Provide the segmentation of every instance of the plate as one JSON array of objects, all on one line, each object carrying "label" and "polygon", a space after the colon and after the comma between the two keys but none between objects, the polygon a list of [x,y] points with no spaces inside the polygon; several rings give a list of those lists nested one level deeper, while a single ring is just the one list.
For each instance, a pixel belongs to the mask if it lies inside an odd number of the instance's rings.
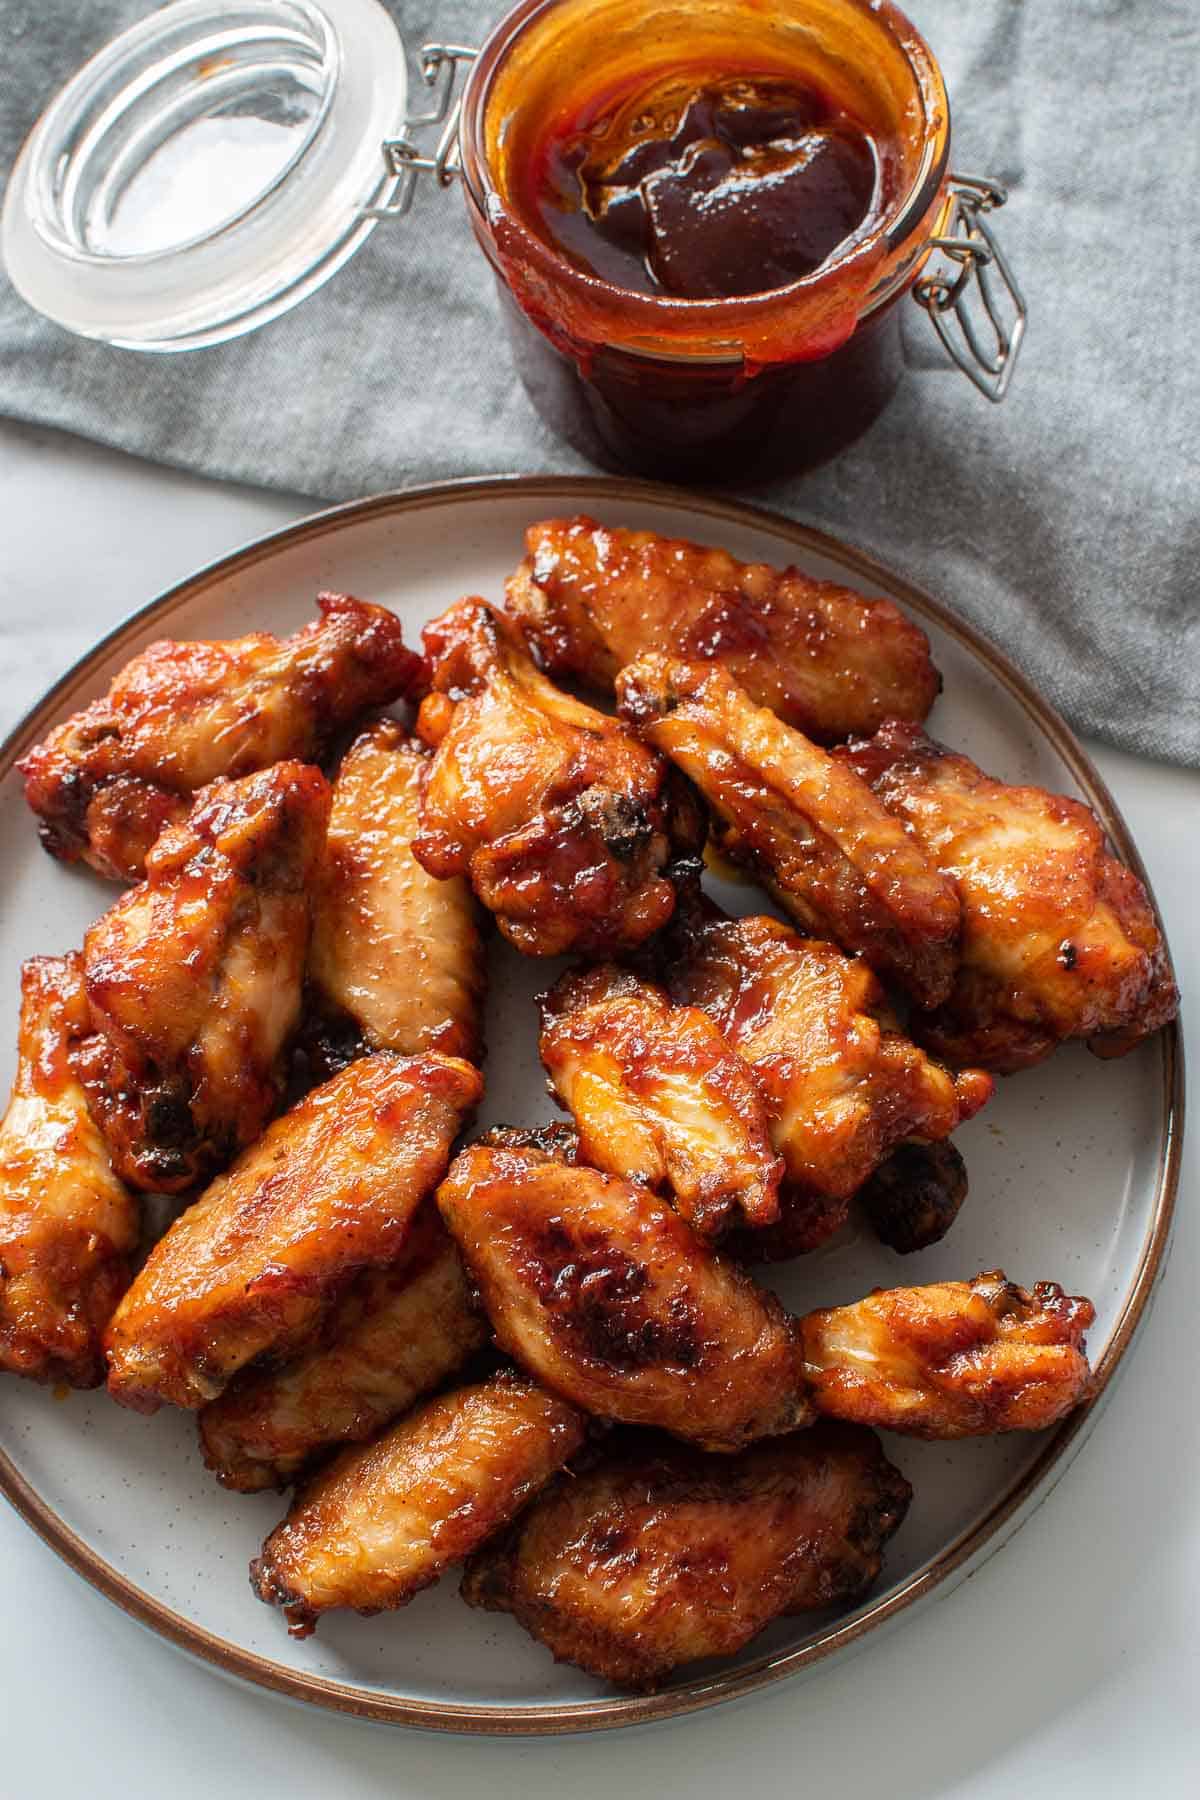
[{"label": "plate", "polygon": [[[6,1379],[0,1409],[0,1488],[42,1537],[100,1591],[166,1639],[226,1673],[294,1698],[367,1718],[467,1733],[558,1733],[659,1720],[734,1699],[843,1653],[957,1580],[996,1550],[1044,1498],[1084,1439],[1145,1313],[1167,1251],[1180,1148],[1182,1055],[1175,1026],[1121,1061],[1105,1063],[1070,1045],[1043,1066],[1002,1083],[994,1101],[956,1136],[969,1166],[972,1193],[948,1238],[915,1258],[901,1258],[852,1228],[818,1252],[770,1275],[793,1310],[852,1301],[872,1287],[967,1276],[998,1266],[1023,1285],[1049,1278],[1093,1298],[1098,1316],[1088,1342],[1097,1376],[1094,1397],[1052,1433],[929,1445],[891,1437],[887,1452],[914,1483],[915,1503],[890,1548],[881,1585],[852,1613],[778,1621],[734,1662],[707,1667],[654,1696],[623,1696],[552,1660],[512,1620],[465,1609],[452,1576],[399,1612],[372,1619],[333,1615],[309,1641],[289,1641],[281,1616],[252,1597],[245,1568],[284,1509],[281,1497],[226,1494],[201,1467],[193,1417],[166,1409],[148,1420],[114,1406],[103,1393],[66,1396]],[[1067,727],[999,651],[935,601],[854,548],[762,511],[628,480],[509,477],[444,485],[353,503],[291,526],[198,573],[120,626],[56,685],[0,749],[0,862],[7,888],[0,927],[0,1083],[11,1080],[19,963],[30,954],[68,951],[114,893],[86,871],[64,869],[40,851],[13,762],[54,723],[102,691],[121,664],[156,637],[229,637],[254,629],[289,632],[309,618],[319,588],[343,588],[394,607],[414,641],[424,621],[464,592],[495,596],[520,555],[522,527],[539,516],[586,510],[601,519],[719,543],[740,557],[786,563],[896,601],[927,629],[946,681],[930,729],[1000,776],[1082,795],[1098,812],[1120,854],[1143,874],[1131,836],[1102,781]],[[534,998],[559,965],[530,962],[496,943],[488,1015],[488,1090],[480,1122],[529,1122],[553,1116],[536,1053]],[[765,903],[753,887],[713,884],[730,911],[759,911]]]}]

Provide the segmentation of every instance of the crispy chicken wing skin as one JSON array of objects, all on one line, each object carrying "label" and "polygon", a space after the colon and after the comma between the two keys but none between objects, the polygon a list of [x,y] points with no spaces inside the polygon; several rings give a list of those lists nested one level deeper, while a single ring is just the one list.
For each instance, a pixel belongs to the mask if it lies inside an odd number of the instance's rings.
[{"label": "crispy chicken wing skin", "polygon": [[164,827],[185,818],[194,792],[219,778],[243,776],[282,760],[318,761],[336,735],[368,708],[389,704],[408,690],[420,667],[419,659],[403,646],[399,621],[387,610],[341,594],[318,596],[319,618],[286,640],[258,633],[233,641],[156,642],[121,670],[106,695],[59,726],[21,761],[28,803],[39,818],[42,841],[51,853],[67,861],[85,860],[100,873],[120,880],[139,880],[147,854]]},{"label": "crispy chicken wing skin", "polygon": [[699,808],[667,763],[610,718],[561,693],[536,668],[510,625],[482,600],[463,600],[426,629],[427,677],[432,690],[422,703],[417,730],[436,750],[424,791],[420,829],[412,848],[421,864],[437,878],[466,875],[508,939],[528,955],[579,953],[601,957],[635,947],[667,920],[674,905],[674,889],[662,872],[676,852],[696,849],[704,837]]},{"label": "crispy chicken wing skin", "polygon": [[581,517],[538,522],[526,531],[526,559],[507,585],[507,605],[551,673],[575,678],[601,690],[610,690],[620,669],[648,651],[722,663],[753,699],[820,743],[874,730],[887,716],[924,720],[941,686],[924,633],[887,600],[866,600],[844,587],[810,578],[797,569],[739,563],[726,552],[645,532],[606,528]]},{"label": "crispy chicken wing skin", "polygon": [[310,890],[321,851],[329,812],[329,786],[315,767],[286,762],[238,781],[220,781],[200,792],[185,823],[168,828],[148,856],[146,880],[126,893],[85,935],[83,962],[93,1034],[77,1051],[76,1065],[119,1172],[130,1184],[152,1191],[179,1192],[205,1179],[256,1138],[283,1093],[283,1053],[298,1020],[310,925]]},{"label": "crispy chicken wing skin", "polygon": [[1008,785],[986,775],[966,757],[946,750],[913,726],[890,721],[869,741],[852,744],[842,755],[909,827],[938,866],[957,886],[963,909],[962,961],[951,994],[933,1015],[912,1027],[937,1052],[956,1062],[972,1061],[1004,1073],[1036,1064],[1067,1038],[1086,1038],[1096,1055],[1121,1055],[1175,1016],[1179,1004],[1167,951],[1145,891],[1135,875],[1112,855],[1090,807],[1037,787]]},{"label": "crispy chicken wing skin", "polygon": [[717,1237],[736,1217],[759,1226],[778,1218],[778,1189],[784,1166],[772,1147],[767,1105],[753,1072],[704,1013],[693,1007],[672,1005],[663,990],[610,963],[562,977],[542,1000],[541,1056],[558,1099],[573,1116],[580,1136],[582,1160],[661,1192],[702,1236]]},{"label": "crispy chicken wing skin", "polygon": [[935,868],[920,845],[851,770],[752,701],[721,665],[683,662],[659,655],[644,657],[621,673],[617,683],[621,714],[692,779],[714,811],[716,840],[721,850],[761,878],[792,917],[810,933],[856,953],[927,1006],[937,1004],[950,990],[957,961],[960,909],[953,883]]},{"label": "crispy chicken wing skin", "polygon": [[586,1423],[574,1408],[527,1381],[503,1373],[481,1385],[466,1387],[430,1402],[370,1444],[345,1450],[304,1489],[251,1566],[251,1584],[261,1600],[283,1607],[293,1637],[309,1636],[321,1614],[341,1608],[369,1614],[401,1607],[512,1520],[580,1446]]},{"label": "crispy chicken wing skin", "polygon": [[801,1323],[814,1401],[822,1414],[928,1439],[944,1439],[1049,1427],[1086,1397],[1091,1382],[1084,1337],[1095,1316],[1089,1300],[1066,1295],[1056,1283],[1038,1283],[1030,1294],[994,1270],[969,1281],[875,1291],[857,1304],[810,1313]]},{"label": "crispy chicken wing skin", "polygon": [[500,1347],[543,1383],[599,1418],[657,1426],[713,1450],[733,1451],[757,1437],[785,1433],[812,1417],[804,1390],[797,1334],[775,1298],[711,1252],[671,1208],[634,1183],[586,1168],[574,1168],[535,1150],[507,1150],[474,1145],[459,1155],[438,1192],[438,1204],[477,1286]]},{"label": "crispy chicken wing skin", "polygon": [[21,973],[22,998],[16,1078],[0,1130],[0,1368],[35,1379],[92,1388],[104,1379],[100,1336],[130,1279],[130,1258],[140,1234],[137,1204],[115,1174],[104,1142],[91,1118],[70,1061],[70,1046],[87,1028],[87,1006],[78,955],[63,959],[40,956],[25,963]]},{"label": "crispy chicken wing skin", "polygon": [[314,1455],[332,1444],[365,1441],[456,1372],[487,1340],[487,1326],[472,1305],[459,1255],[431,1200],[424,1202],[396,1261],[362,1276],[334,1310],[318,1341],[282,1370],[245,1370],[198,1418],[204,1461],[224,1486],[246,1492],[287,1485]]},{"label": "crispy chicken wing skin", "polygon": [[391,1049],[407,1056],[431,1049],[479,1062],[482,1049],[481,1016],[486,970],[474,901],[466,880],[432,878],[411,853],[418,826],[422,780],[429,767],[428,755],[392,720],[380,720],[361,735],[343,758],[334,786],[329,829],[316,887],[309,978],[319,1015],[307,1038],[322,1071],[330,1072],[366,1049]]},{"label": "crispy chicken wing skin", "polygon": [[106,1336],[110,1392],[125,1405],[151,1412],[164,1402],[195,1409],[218,1397],[238,1370],[266,1354],[281,1362],[305,1345],[354,1276],[389,1263],[400,1253],[416,1210],[443,1174],[462,1118],[480,1099],[482,1081],[471,1065],[431,1053],[411,1060],[381,1052],[359,1061],[307,1095],[178,1218],[152,1252],[113,1319]]},{"label": "crispy chicken wing skin", "polygon": [[787,1174],[780,1225],[739,1239],[739,1249],[762,1257],[788,1256],[813,1248],[843,1223],[852,1197],[900,1142],[914,1135],[942,1140],[983,1105],[992,1092],[992,1078],[974,1069],[951,1075],[899,1031],[872,970],[830,945],[801,937],[765,914],[728,920],[695,894],[685,894],[670,933],[668,987],[676,999],[703,1010],[754,1070],[767,1101],[773,1143],[784,1159]]},{"label": "crispy chicken wing skin", "polygon": [[810,1430],[753,1446],[734,1457],[715,1456],[650,1435],[621,1434],[595,1469],[558,1479],[497,1543],[486,1546],[469,1561],[461,1592],[470,1605],[510,1613],[556,1657],[623,1687],[652,1690],[683,1664],[738,1652],[777,1616],[847,1603],[868,1589],[880,1573],[883,1548],[905,1518],[912,1490],[870,1432],[823,1422]]}]

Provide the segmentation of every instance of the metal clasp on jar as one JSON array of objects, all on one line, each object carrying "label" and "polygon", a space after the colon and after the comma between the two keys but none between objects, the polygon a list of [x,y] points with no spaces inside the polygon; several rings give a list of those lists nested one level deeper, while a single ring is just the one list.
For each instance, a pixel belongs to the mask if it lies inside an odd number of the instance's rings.
[{"label": "metal clasp on jar", "polygon": [[[385,167],[392,184],[378,204],[362,209],[361,217],[374,219],[395,218],[406,214],[411,206],[417,178],[423,172],[432,173],[440,186],[449,186],[460,172],[458,131],[462,96],[459,73],[479,55],[476,49],[459,45],[423,45],[420,55],[422,77],[427,87],[436,91],[433,104],[428,112],[407,116],[400,134],[383,142],[382,149]],[[442,130],[432,155],[424,153],[413,133],[440,126]]]},{"label": "metal clasp on jar", "polygon": [[913,287],[914,298],[927,310],[945,350],[976,387],[994,402],[1002,402],[1008,390],[1027,321],[1027,305],[985,215],[1006,204],[1008,191],[992,180],[952,174],[949,183],[951,206],[947,230],[929,241],[955,267],[927,272]]}]

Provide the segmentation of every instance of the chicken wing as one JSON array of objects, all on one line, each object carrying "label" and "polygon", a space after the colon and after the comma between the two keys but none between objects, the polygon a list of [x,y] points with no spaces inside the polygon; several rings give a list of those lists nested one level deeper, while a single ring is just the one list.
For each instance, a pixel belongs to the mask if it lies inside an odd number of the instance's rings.
[{"label": "chicken wing", "polygon": [[470,887],[460,878],[437,881],[414,858],[411,845],[418,827],[421,785],[430,760],[393,720],[381,720],[362,734],[343,758],[335,783],[329,830],[315,893],[308,975],[317,1011],[305,1036],[318,1070],[329,1074],[368,1049],[390,1049],[409,1056],[429,1049],[479,1062],[482,1048],[481,1013],[486,971]]},{"label": "chicken wing", "polygon": [[610,963],[562,978],[542,1000],[541,1056],[559,1100],[572,1114],[579,1132],[582,1160],[664,1194],[702,1237],[717,1238],[737,1216],[755,1226],[778,1218],[778,1189],[784,1166],[772,1147],[766,1102],[753,1072],[704,1013],[693,1007],[672,1005],[663,990]]},{"label": "chicken wing", "polygon": [[539,1153],[474,1145],[459,1155],[438,1192],[438,1204],[477,1286],[500,1347],[543,1383],[597,1417],[657,1426],[712,1450],[733,1451],[757,1437],[784,1433],[809,1421],[797,1334],[774,1296],[712,1253],[671,1208],[633,1183]]},{"label": "chicken wing", "polygon": [[989,777],[966,757],[949,751],[912,726],[890,721],[872,740],[851,745],[838,757],[862,776],[957,886],[963,909],[962,961],[952,991],[931,1017],[913,1023],[914,1032],[952,1062],[974,1061],[999,1072],[1012,1072],[1042,1061],[1063,1039],[1086,1038],[1097,1056],[1121,1055],[1175,1016],[1179,1004],[1167,952],[1148,897],[1138,878],[1111,854],[1094,813],[1081,802],[1031,786],[1012,786]]},{"label": "chicken wing", "polygon": [[207,1178],[255,1138],[280,1100],[284,1079],[283,1055],[298,1019],[310,923],[310,892],[329,816],[329,789],[318,769],[300,763],[282,763],[239,781],[219,781],[199,794],[186,822],[166,830],[148,857],[146,880],[126,893],[85,935],[83,959],[93,1034],[78,1047],[75,1064],[120,1175],[131,1184],[148,1190],[177,1193]]},{"label": "chicken wing", "polygon": [[622,672],[617,683],[621,714],[693,780],[713,810],[717,847],[734,861],[748,866],[803,928],[863,956],[881,975],[895,981],[923,1005],[936,1005],[949,993],[957,964],[960,911],[954,884],[934,867],[918,843],[851,770],[752,701],[720,665],[678,662],[664,656],[646,656]]},{"label": "chicken wing", "polygon": [[526,531],[526,558],[507,585],[507,604],[549,671],[609,692],[620,669],[646,652],[660,652],[688,660],[718,660],[755,700],[816,741],[826,743],[875,729],[888,715],[920,721],[927,716],[941,686],[925,634],[888,600],[867,600],[843,587],[806,576],[799,569],[740,563],[724,551],[650,533],[606,528],[583,517],[537,522]]},{"label": "chicken wing", "polygon": [[903,1141],[856,1194],[856,1203],[880,1241],[902,1255],[933,1246],[945,1236],[957,1217],[968,1192],[967,1168],[961,1154],[953,1144],[946,1140],[930,1143],[916,1138]]},{"label": "chicken wing", "polygon": [[781,1222],[738,1238],[739,1252],[772,1259],[813,1249],[843,1223],[853,1196],[901,1141],[912,1136],[942,1140],[983,1105],[994,1086],[989,1076],[971,1069],[952,1076],[900,1032],[871,969],[828,944],[802,938],[769,916],[726,919],[687,885],[670,931],[668,985],[673,998],[703,1010],[754,1070],[766,1099],[772,1139],[786,1166]]},{"label": "chicken wing", "polygon": [[0,1129],[0,1368],[35,1379],[91,1388],[104,1379],[100,1336],[130,1279],[130,1258],[140,1234],[137,1204],[115,1174],[101,1135],[92,1121],[70,1061],[70,1046],[87,1028],[87,1006],[78,955],[63,959],[40,956],[25,963],[21,973],[22,998],[16,1079]]},{"label": "chicken wing", "polygon": [[668,764],[609,718],[560,692],[537,670],[508,623],[482,600],[463,600],[425,630],[430,691],[421,707],[417,730],[436,751],[423,796],[421,828],[412,848],[419,861],[435,877],[466,875],[508,939],[530,956],[575,952],[604,957],[638,945],[670,916],[675,893],[662,871],[676,851],[694,850],[703,842],[703,823],[693,799]]},{"label": "chicken wing", "polygon": [[363,1276],[334,1310],[320,1339],[282,1370],[245,1370],[198,1416],[203,1459],[224,1486],[246,1492],[288,1484],[317,1453],[333,1444],[366,1440],[457,1371],[488,1339],[486,1324],[471,1303],[459,1255],[431,1199],[423,1203],[396,1261]]},{"label": "chicken wing", "polygon": [[133,882],[141,877],[146,856],[163,828],[186,818],[193,793],[219,778],[244,776],[282,760],[318,761],[336,736],[367,709],[391,703],[408,690],[420,667],[419,659],[403,646],[399,621],[387,610],[341,594],[318,596],[319,618],[286,640],[260,633],[227,642],[156,642],[125,667],[102,698],[58,726],[19,763],[44,846],[68,863],[82,859],[105,876]]},{"label": "chicken wing", "polygon": [[852,1602],[876,1581],[885,1546],[902,1522],[911,1499],[910,1484],[886,1459],[873,1432],[823,1422],[810,1430],[752,1446],[734,1457],[716,1456],[645,1434],[623,1434],[592,1470],[556,1480],[501,1539],[477,1552],[467,1566],[461,1590],[469,1605],[510,1613],[557,1658],[626,1688],[656,1688],[677,1668],[701,1659],[736,1654],[777,1616]]},{"label": "chicken wing", "polygon": [[305,1346],[354,1277],[397,1258],[417,1209],[444,1173],[462,1118],[480,1099],[482,1081],[471,1065],[431,1053],[410,1060],[381,1052],[361,1060],[307,1095],[179,1217],[156,1246],[118,1309],[106,1335],[110,1392],[124,1404],[149,1413],[165,1402],[196,1409],[217,1398],[238,1371],[265,1354],[281,1362]]},{"label": "chicken wing", "polygon": [[251,1584],[262,1601],[283,1607],[293,1637],[309,1636],[321,1614],[340,1608],[370,1614],[401,1607],[512,1520],[580,1446],[586,1423],[575,1409],[527,1381],[503,1372],[484,1384],[463,1388],[430,1402],[370,1444],[347,1449],[302,1490],[287,1517],[266,1540],[261,1554],[251,1565]]},{"label": "chicken wing", "polygon": [[969,1281],[876,1291],[856,1304],[813,1312],[801,1321],[807,1370],[817,1410],[826,1415],[933,1440],[1047,1428],[1086,1397],[1091,1383],[1084,1336],[1095,1316],[1088,1299],[1068,1296],[1056,1283],[1038,1283],[1030,1294],[994,1270]]}]

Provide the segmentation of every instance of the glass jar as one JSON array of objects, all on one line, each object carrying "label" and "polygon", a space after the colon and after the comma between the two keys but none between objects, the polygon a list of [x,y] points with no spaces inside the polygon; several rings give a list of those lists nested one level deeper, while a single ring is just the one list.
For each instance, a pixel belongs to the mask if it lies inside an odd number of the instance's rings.
[{"label": "glass jar", "polygon": [[[534,405],[563,437],[600,464],[703,480],[803,467],[838,451],[878,415],[901,377],[900,303],[913,294],[927,309],[949,353],[992,400],[1005,393],[1024,326],[1024,305],[985,216],[1004,199],[996,185],[948,175],[951,121],[942,77],[928,46],[889,0],[520,0],[477,53],[460,46],[427,46],[422,68],[435,102],[422,116],[405,119],[405,57],[394,23],[377,0],[177,0],[101,50],[49,106],[16,162],[6,195],[2,242],[11,280],[32,304],[72,330],[132,349],[195,350],[246,332],[294,305],[344,265],[381,219],[400,218],[425,174],[447,187],[461,174],[470,225],[498,280],[518,369]],[[888,143],[896,171],[887,202],[813,273],[767,292],[706,301],[633,291],[592,275],[532,227],[516,196],[522,172],[545,121],[618,80],[682,66],[720,69],[732,56],[740,69],[813,81]],[[421,149],[421,131],[437,130],[437,145]]]}]

